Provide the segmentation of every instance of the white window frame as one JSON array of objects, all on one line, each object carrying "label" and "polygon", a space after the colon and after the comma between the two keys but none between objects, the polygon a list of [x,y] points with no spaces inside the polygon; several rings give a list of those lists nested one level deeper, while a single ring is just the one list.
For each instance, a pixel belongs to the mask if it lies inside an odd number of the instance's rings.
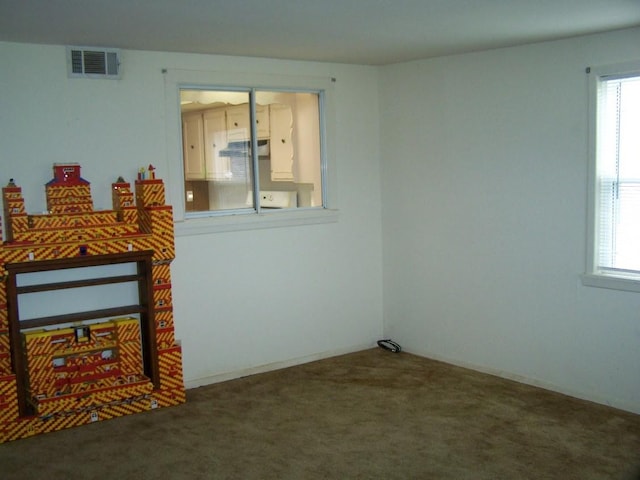
[{"label": "white window frame", "polygon": [[[334,141],[335,120],[334,87],[335,79],[331,78],[288,75],[255,74],[227,72],[174,69],[163,69],[165,85],[165,112],[168,176],[168,195],[173,206],[176,236],[194,235],[221,232],[337,222],[338,217],[336,187],[337,183]],[[251,88],[264,91],[274,90],[289,91],[323,91],[323,102],[321,102],[321,119],[323,162],[322,161],[323,199],[324,207],[285,209],[266,212],[262,211],[189,218],[186,214],[184,188],[185,184],[182,157],[182,130],[180,100],[180,89],[205,88]]]},{"label": "white window frame", "polygon": [[597,137],[598,113],[598,93],[601,82],[607,79],[640,75],[640,61],[599,67],[591,67],[587,69],[588,77],[589,111],[589,154],[588,187],[587,249],[586,268],[582,278],[582,285],[634,292],[640,292],[640,274],[599,270],[596,259],[598,252],[598,230],[597,220],[599,200],[597,190],[598,181],[597,174]]}]

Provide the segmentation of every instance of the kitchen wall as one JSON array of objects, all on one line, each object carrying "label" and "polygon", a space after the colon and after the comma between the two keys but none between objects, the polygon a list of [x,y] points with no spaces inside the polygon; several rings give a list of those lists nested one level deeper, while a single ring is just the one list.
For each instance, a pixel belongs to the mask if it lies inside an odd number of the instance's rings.
[{"label": "kitchen wall", "polygon": [[[39,213],[46,208],[44,184],[51,179],[53,162],[80,162],[83,177],[91,182],[95,208],[111,208],[111,184],[120,175],[132,182],[139,167],[154,164],[157,176],[165,180],[170,204],[181,200],[171,197],[169,163],[180,159],[167,156],[164,69],[242,72],[250,83],[253,74],[297,75],[335,77],[335,206],[339,211],[334,223],[176,237],[176,259],[172,264],[173,297],[176,334],[183,346],[185,380],[189,386],[372,346],[382,333],[382,282],[378,98],[377,70],[369,67],[139,51],[122,51],[122,80],[67,79],[65,47],[0,42],[0,183],[6,184],[11,177],[22,187],[28,213]],[[52,295],[52,305],[59,301]]]},{"label": "kitchen wall", "polygon": [[580,278],[585,264],[587,150],[587,67],[640,59],[640,28],[565,40],[394,65],[381,69],[381,108],[385,333],[403,345],[408,351],[483,370],[640,413],[640,298],[638,294],[582,286]]}]

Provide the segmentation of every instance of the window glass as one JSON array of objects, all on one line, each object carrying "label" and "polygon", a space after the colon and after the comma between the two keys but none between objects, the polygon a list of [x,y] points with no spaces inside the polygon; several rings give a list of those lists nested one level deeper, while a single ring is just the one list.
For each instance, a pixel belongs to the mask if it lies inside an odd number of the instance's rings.
[{"label": "window glass", "polygon": [[640,137],[637,132],[640,121],[640,72],[632,74],[600,74],[595,83],[595,136],[594,149],[595,153],[593,209],[593,234],[592,243],[593,256],[591,274],[640,280],[640,192]]},{"label": "window glass", "polygon": [[598,155],[597,161],[599,205],[600,214],[598,220],[599,247],[598,264],[599,269],[631,270],[640,272],[640,192],[640,137],[637,130],[640,125],[640,76],[631,78],[602,80],[599,96]]},{"label": "window glass", "polygon": [[180,89],[182,126],[185,204],[187,217],[231,213],[251,213],[275,210],[323,206],[321,134],[320,109],[321,96],[319,92],[266,91],[251,89],[186,89]]}]

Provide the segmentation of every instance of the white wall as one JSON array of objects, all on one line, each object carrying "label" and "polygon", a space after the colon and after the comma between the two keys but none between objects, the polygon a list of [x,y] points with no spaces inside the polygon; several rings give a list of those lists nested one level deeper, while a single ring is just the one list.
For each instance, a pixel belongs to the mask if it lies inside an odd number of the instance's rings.
[{"label": "white wall", "polygon": [[0,43],[0,184],[14,177],[25,193],[28,212],[39,212],[45,207],[44,187],[54,162],[81,162],[84,177],[91,181],[96,207],[110,208],[110,183],[120,174],[131,180],[139,167],[153,162],[160,177],[167,179],[163,68],[234,71],[261,74],[335,76],[337,187],[339,218],[337,223],[178,237],[172,272],[177,336],[183,341],[186,384],[193,385],[372,345],[385,332],[410,351],[518,379],[640,413],[640,297],[636,294],[581,286],[580,276],[584,268],[586,218],[587,126],[586,67],[640,58],[640,29],[409,63],[380,68],[242,58],[129,51],[123,52],[124,75],[121,81],[68,80],[63,47]]},{"label": "white wall", "polygon": [[35,213],[45,210],[44,184],[51,179],[53,162],[80,162],[83,177],[91,182],[95,208],[111,208],[110,185],[120,175],[132,182],[139,167],[154,164],[158,176],[168,182],[168,162],[180,159],[167,157],[163,68],[246,72],[249,84],[253,74],[299,75],[337,77],[335,87],[336,111],[337,203],[339,218],[336,223],[177,237],[172,273],[176,335],[182,340],[186,383],[194,385],[262,369],[372,346],[382,333],[382,284],[380,175],[378,143],[379,134],[376,69],[365,67],[214,56],[123,51],[123,76],[120,81],[67,79],[64,46],[0,43],[0,182],[5,185],[11,177],[22,187],[28,212]]},{"label": "white wall", "polygon": [[384,67],[381,79],[381,113],[383,201],[384,297],[385,333],[414,352],[549,387],[570,394],[640,412],[640,295],[582,286],[580,279],[585,263],[587,152],[587,81],[585,67],[640,59],[640,28],[561,41],[440,58]]}]

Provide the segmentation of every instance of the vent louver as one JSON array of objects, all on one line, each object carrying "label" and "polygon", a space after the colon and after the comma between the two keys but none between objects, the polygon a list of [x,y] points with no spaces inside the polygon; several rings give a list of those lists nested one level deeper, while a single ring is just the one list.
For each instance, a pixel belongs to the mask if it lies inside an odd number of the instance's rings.
[{"label": "vent louver", "polygon": [[119,50],[91,47],[67,47],[67,60],[69,77],[98,78],[107,78],[116,79],[121,77],[120,64],[120,55]]}]

